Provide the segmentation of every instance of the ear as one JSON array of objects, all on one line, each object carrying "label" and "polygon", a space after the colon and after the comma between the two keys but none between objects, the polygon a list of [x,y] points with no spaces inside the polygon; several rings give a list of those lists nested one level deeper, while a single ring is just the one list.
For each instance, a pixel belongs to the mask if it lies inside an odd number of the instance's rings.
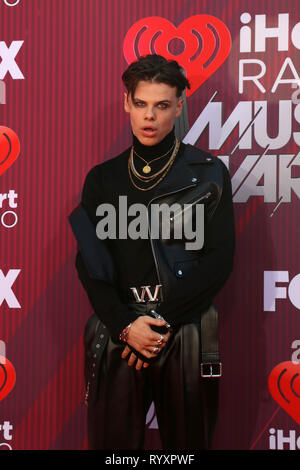
[{"label": "ear", "polygon": [[130,111],[130,109],[128,101],[128,97],[127,93],[124,92],[124,108],[125,112],[129,113]]},{"label": "ear", "polygon": [[176,115],[174,116],[179,117],[181,113],[183,108],[184,101],[182,98],[178,100],[176,111]]}]

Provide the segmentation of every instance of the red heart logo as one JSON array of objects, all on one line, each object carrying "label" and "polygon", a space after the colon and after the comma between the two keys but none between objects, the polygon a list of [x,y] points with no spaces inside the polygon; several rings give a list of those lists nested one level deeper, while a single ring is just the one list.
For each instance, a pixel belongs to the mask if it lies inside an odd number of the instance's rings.
[{"label": "red heart logo", "polygon": [[291,361],[287,361],[279,364],[271,371],[268,382],[268,386],[271,394],[275,401],[300,425],[300,363],[295,363]]},{"label": "red heart logo", "polygon": [[[176,60],[185,70],[192,88],[185,93],[189,96],[193,93],[221,66],[228,56],[231,48],[231,36],[229,31],[224,23],[216,17],[209,15],[195,15],[183,21],[177,28],[169,21],[160,17],[150,17],[144,18],[134,23],[127,33],[124,39],[123,48],[124,57],[129,64],[136,60],[141,56],[155,53],[163,56],[169,60]],[[178,38],[183,42],[184,48],[182,52],[176,55],[171,53],[169,49],[170,41]]]},{"label": "red heart logo", "polygon": [[18,158],[20,150],[20,144],[19,140],[17,136],[13,130],[9,128],[4,126],[0,126],[0,175],[4,173],[14,162]]},{"label": "red heart logo", "polygon": [[2,356],[0,356],[0,402],[10,393],[13,388],[15,384],[16,379],[16,375],[14,367],[10,361],[6,358]]}]

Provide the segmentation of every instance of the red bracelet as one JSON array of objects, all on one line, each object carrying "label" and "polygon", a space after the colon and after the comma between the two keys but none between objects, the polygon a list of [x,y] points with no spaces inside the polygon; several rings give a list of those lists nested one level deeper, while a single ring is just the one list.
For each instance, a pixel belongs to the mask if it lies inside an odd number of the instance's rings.
[{"label": "red bracelet", "polygon": [[128,338],[129,330],[132,324],[130,323],[128,326],[123,329],[119,336],[120,341],[125,342],[123,343],[127,343]]}]

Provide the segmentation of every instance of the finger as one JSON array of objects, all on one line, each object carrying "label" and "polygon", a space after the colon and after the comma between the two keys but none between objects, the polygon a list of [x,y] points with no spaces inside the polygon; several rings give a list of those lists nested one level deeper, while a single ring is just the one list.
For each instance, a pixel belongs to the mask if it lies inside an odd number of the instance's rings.
[{"label": "finger", "polygon": [[151,353],[152,357],[154,357],[160,353],[160,347],[157,345],[155,345],[155,346],[151,348]]},{"label": "finger", "polygon": [[166,333],[168,334],[161,334],[157,340],[158,341],[156,341],[158,345],[165,345],[167,343],[170,336],[170,333]]},{"label": "finger", "polygon": [[160,350],[162,350],[166,345],[165,343],[161,343],[155,342],[155,344],[154,342],[149,350],[151,350],[151,352],[155,354],[159,354]]},{"label": "finger", "polygon": [[121,355],[122,358],[126,358],[130,351],[130,348],[127,346],[126,346],[123,351]]},{"label": "finger", "polygon": [[144,369],[145,367],[146,369],[149,365],[149,363],[145,362],[143,364]]},{"label": "finger", "polygon": [[162,318],[155,318],[148,316],[144,316],[145,321],[147,324],[159,326],[165,325],[168,322]]},{"label": "finger", "polygon": [[153,356],[152,351],[153,353],[153,346],[149,345],[151,346],[148,346],[148,349],[144,349],[142,352],[143,355],[147,358],[151,359]]},{"label": "finger", "polygon": [[171,335],[171,333],[169,332],[163,336],[166,336],[164,337],[164,341],[162,342],[167,343]]},{"label": "finger", "polygon": [[128,360],[128,365],[131,366],[134,364],[137,358],[135,354],[133,353],[132,352]]},{"label": "finger", "polygon": [[138,359],[136,365],[136,369],[139,370],[143,367],[143,361],[140,359]]},{"label": "finger", "polygon": [[151,346],[155,346],[157,345],[163,347],[165,346],[168,341],[170,337],[170,333],[169,332],[165,334],[156,335],[153,337],[152,338]]}]

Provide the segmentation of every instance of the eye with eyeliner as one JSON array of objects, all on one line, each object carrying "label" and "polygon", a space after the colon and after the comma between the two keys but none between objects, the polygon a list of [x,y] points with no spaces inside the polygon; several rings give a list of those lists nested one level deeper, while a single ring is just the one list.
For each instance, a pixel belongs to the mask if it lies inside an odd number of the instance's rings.
[{"label": "eye with eyeliner", "polygon": [[[162,102],[158,102],[156,106],[160,109],[167,109],[169,107],[169,103]],[[134,105],[137,107],[144,107],[146,103],[142,101],[134,101]]]},{"label": "eye with eyeliner", "polygon": [[144,102],[140,101],[134,101],[134,105],[137,107],[142,107],[144,104]]},{"label": "eye with eyeliner", "polygon": [[160,107],[160,109],[166,109],[170,106],[169,105],[168,103],[160,103],[159,102],[158,107]]}]

